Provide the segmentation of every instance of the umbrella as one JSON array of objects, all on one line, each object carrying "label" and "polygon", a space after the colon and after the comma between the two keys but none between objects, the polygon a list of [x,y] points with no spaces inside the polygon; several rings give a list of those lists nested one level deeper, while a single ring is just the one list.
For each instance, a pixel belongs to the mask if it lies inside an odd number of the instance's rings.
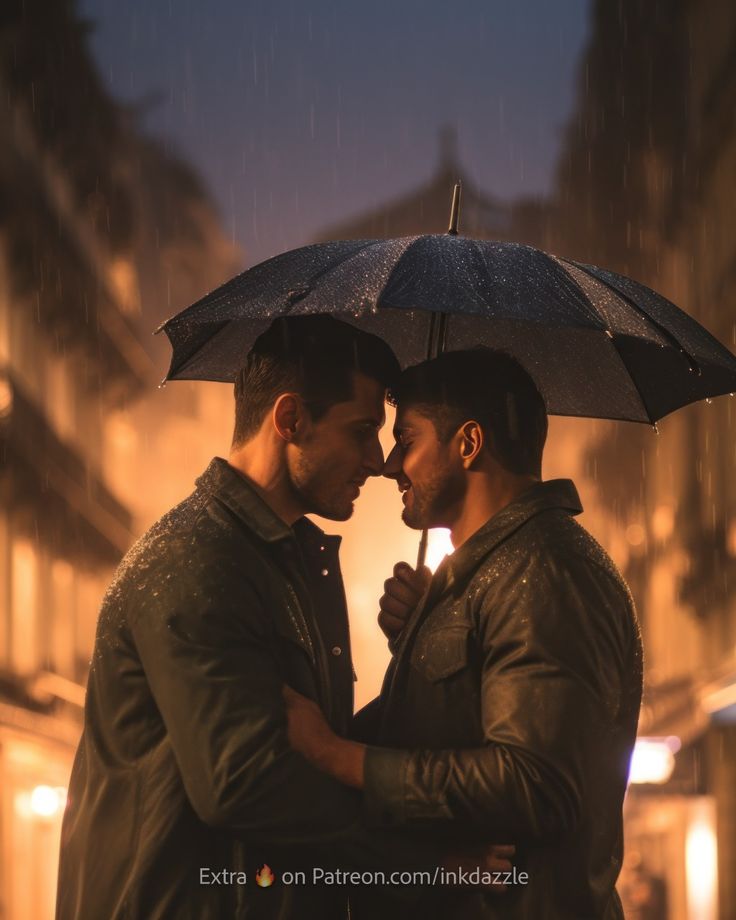
[{"label": "umbrella", "polygon": [[695,320],[647,287],[614,272],[568,260],[516,243],[469,239],[449,233],[401,238],[326,242],[286,252],[245,271],[162,324],[174,351],[166,379],[233,381],[253,341],[277,316],[329,313],[380,335],[393,347],[403,366],[426,359],[429,333],[434,332],[435,350],[454,350],[484,344],[513,353],[535,380],[551,414],[617,419],[652,423],[688,403],[736,390],[736,358]]},{"label": "umbrella", "polygon": [[485,344],[512,353],[534,378],[550,414],[617,419],[651,423],[686,404],[736,390],[736,357],[691,317],[651,289],[615,272],[562,258],[519,243],[469,239],[457,235],[460,187],[455,187],[449,233],[386,239],[333,241],[288,251],[243,272],[161,325],[174,348],[167,378],[233,381],[252,342],[278,316],[326,313],[337,316],[385,338],[404,365],[415,363],[444,349],[455,350]]}]

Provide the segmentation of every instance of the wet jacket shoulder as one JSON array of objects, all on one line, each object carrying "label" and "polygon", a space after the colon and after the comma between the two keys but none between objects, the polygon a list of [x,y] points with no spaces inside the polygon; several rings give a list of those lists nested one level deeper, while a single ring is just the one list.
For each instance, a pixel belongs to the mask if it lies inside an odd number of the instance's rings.
[{"label": "wet jacket shoulder", "polygon": [[[128,634],[131,652],[140,659],[146,682],[162,720],[158,727],[172,745],[188,799],[200,819],[208,825],[235,827],[262,835],[275,832],[283,842],[310,832],[318,811],[303,797],[290,819],[277,819],[288,810],[283,800],[286,779],[291,770],[305,783],[322,787],[322,776],[310,770],[288,747],[280,695],[285,674],[312,698],[324,691],[313,677],[314,646],[295,595],[268,551],[268,543],[239,521],[222,489],[214,491],[201,487],[193,497],[166,516],[132,551],[108,592],[102,615],[98,658],[105,646],[105,628]],[[337,827],[343,823],[339,807],[332,817]],[[275,815],[271,809],[277,799],[282,803]],[[142,751],[117,752],[136,756]],[[135,743],[131,732],[124,740]],[[144,746],[153,739],[140,738]]]},{"label": "wet jacket shoulder", "polygon": [[[201,867],[252,872],[265,861],[295,869],[301,864],[371,867],[387,864],[405,867],[430,856],[407,835],[365,829],[360,796],[315,769],[289,747],[281,686],[286,683],[318,702],[330,714],[333,693],[292,530],[277,519],[244,479],[221,460],[211,463],[193,495],[159,521],[126,555],[105,597],[99,619],[85,709],[85,724],[69,787],[69,805],[63,825],[57,916],[62,920],[87,917],[136,918],[250,916],[248,905],[254,887],[210,889],[200,884]],[[299,916],[307,907],[288,906],[310,894],[285,888],[271,899],[279,916]],[[331,917],[324,903],[317,910]]]},{"label": "wet jacket shoulder", "polygon": [[380,698],[380,727],[366,758],[366,796],[373,820],[380,825],[417,826],[440,823],[501,841],[523,842],[537,853],[534,873],[550,877],[543,889],[550,904],[556,890],[568,905],[554,910],[535,899],[520,916],[603,916],[610,904],[622,854],[621,811],[641,694],[641,645],[631,595],[615,567],[597,542],[571,518],[581,510],[572,482],[540,483],[489,521],[437,571],[427,594],[404,631]]}]

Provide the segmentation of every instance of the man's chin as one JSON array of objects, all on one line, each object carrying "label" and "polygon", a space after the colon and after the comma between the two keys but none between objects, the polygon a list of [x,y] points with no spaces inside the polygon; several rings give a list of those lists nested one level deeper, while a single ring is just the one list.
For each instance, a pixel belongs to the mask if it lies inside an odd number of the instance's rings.
[{"label": "man's chin", "polygon": [[409,528],[417,530],[423,530],[427,525],[420,521],[405,507],[402,512],[402,520]]},{"label": "man's chin", "polygon": [[328,520],[337,521],[345,521],[350,519],[354,512],[354,503],[352,502],[342,507],[318,508],[314,510],[314,513]]}]

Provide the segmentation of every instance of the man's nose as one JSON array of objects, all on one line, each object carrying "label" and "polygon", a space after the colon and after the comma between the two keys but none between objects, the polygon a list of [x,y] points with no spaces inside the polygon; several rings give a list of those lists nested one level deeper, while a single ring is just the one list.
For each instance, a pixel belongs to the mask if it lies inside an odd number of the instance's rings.
[{"label": "man's nose", "polygon": [[367,453],[364,462],[365,467],[371,476],[377,476],[382,473],[384,466],[384,457],[382,448],[377,435],[371,442]]},{"label": "man's nose", "polygon": [[402,453],[400,445],[397,443],[390,452],[383,467],[383,476],[393,479],[397,479],[402,469]]}]

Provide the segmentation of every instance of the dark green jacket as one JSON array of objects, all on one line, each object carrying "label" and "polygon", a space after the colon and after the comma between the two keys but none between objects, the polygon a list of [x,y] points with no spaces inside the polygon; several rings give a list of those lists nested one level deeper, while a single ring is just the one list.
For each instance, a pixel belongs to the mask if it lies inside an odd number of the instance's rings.
[{"label": "dark green jacket", "polygon": [[[361,797],[312,768],[288,746],[282,691],[283,683],[318,701],[335,728],[345,733],[352,710],[352,672],[343,595],[335,544],[306,520],[291,530],[275,515],[243,477],[222,460],[215,460],[197,483],[196,492],[158,522],[128,553],[108,590],[100,615],[85,708],[85,725],[69,786],[69,804],[63,825],[57,911],[58,920],[226,920],[256,917],[344,917],[347,889],[288,887],[278,883],[280,873],[313,867],[412,868],[425,858],[434,863],[410,835],[364,829]],[[255,886],[255,873],[265,862],[277,875],[277,883],[266,891]],[[246,873],[246,884],[229,883],[213,883],[213,872]],[[332,577],[332,595],[321,592],[314,579]],[[315,595],[332,608],[315,610]],[[328,562],[316,571],[323,551]]]},{"label": "dark green jacket", "polygon": [[392,827],[441,827],[468,843],[472,836],[518,844],[518,868],[529,874],[528,885],[517,885],[502,896],[433,891],[416,916],[608,920],[623,916],[614,887],[622,859],[622,805],[640,705],[642,678],[641,641],[630,593],[610,558],[572,516],[582,511],[574,485],[566,479],[537,484],[496,515],[437,570],[427,596],[406,627],[386,677],[379,703],[357,720],[374,743],[366,760],[366,800],[375,824]]}]

